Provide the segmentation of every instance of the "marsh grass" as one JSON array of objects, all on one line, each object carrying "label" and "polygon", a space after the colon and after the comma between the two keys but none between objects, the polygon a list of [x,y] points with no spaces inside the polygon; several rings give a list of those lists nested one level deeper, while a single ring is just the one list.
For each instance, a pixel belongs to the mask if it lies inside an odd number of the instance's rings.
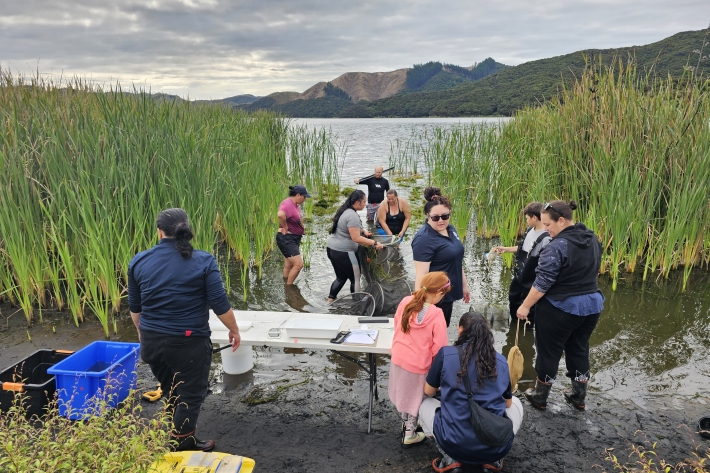
[{"label": "marsh grass", "polygon": [[[579,205],[574,218],[595,230],[605,250],[601,270],[612,278],[614,290],[623,272],[642,271],[644,280],[654,274],[667,278],[670,271],[683,267],[684,291],[692,268],[710,263],[710,119],[710,82],[689,70],[680,78],[657,78],[654,74],[637,71],[632,57],[625,61],[617,57],[605,66],[600,59],[596,62],[589,60],[584,74],[572,85],[562,88],[558,96],[541,106],[524,108],[507,124],[468,125],[436,130],[418,137],[424,144],[418,147],[405,145],[392,159],[404,169],[414,169],[423,158],[431,181],[453,199],[452,222],[463,236],[472,217],[477,235],[487,238],[499,236],[503,245],[513,245],[524,230],[523,208],[528,202],[574,199]],[[414,149],[418,154],[407,154]]]},{"label": "marsh grass", "polygon": [[[689,432],[694,447],[686,460],[675,463],[667,461],[657,453],[657,442],[651,442],[643,432],[636,431],[634,437],[643,436],[642,440],[629,441],[629,450],[627,458],[617,456],[613,448],[605,449],[604,460],[612,466],[613,470],[625,473],[670,473],[674,472],[695,473],[705,473],[709,472],[710,452],[706,448],[703,454],[703,448],[696,445]],[[603,465],[596,465],[603,471],[607,471]]]},{"label": "marsh grass", "polygon": [[108,337],[110,323],[126,294],[128,263],[133,255],[157,243],[154,218],[162,208],[183,207],[190,215],[195,247],[211,251],[220,243],[226,244],[228,255],[241,263],[243,281],[251,267],[261,272],[262,259],[273,248],[278,203],[286,197],[288,184],[304,183],[315,196],[338,184],[337,150],[329,133],[295,126],[277,115],[265,113],[248,114],[218,106],[199,105],[185,101],[157,101],[146,91],[102,90],[80,79],[55,84],[37,77],[17,77],[0,70],[0,206],[0,293],[22,308],[28,323],[44,308],[68,309],[77,324],[81,321],[87,308],[99,318]]}]

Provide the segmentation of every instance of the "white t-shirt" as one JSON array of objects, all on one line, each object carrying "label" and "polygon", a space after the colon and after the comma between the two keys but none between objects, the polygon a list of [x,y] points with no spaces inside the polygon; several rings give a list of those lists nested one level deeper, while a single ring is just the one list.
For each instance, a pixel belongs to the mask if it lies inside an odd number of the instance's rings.
[{"label": "white t-shirt", "polygon": [[523,243],[522,248],[525,253],[529,253],[533,246],[535,242],[542,233],[546,231],[545,229],[539,230],[534,230],[534,229],[528,232]]}]

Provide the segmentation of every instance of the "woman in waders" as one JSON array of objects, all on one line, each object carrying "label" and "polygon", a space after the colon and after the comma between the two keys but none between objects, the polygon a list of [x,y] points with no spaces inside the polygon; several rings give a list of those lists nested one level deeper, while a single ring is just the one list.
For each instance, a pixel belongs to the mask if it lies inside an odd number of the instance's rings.
[{"label": "woman in waders", "polygon": [[410,205],[407,200],[398,196],[396,190],[390,188],[387,192],[385,205],[380,205],[377,214],[377,231],[379,235],[388,235],[392,236],[396,235],[398,239],[398,243],[401,243],[408,228],[411,218],[411,210]]},{"label": "woman in waders", "polygon": [[535,325],[535,344],[537,354],[535,364],[537,376],[535,386],[524,393],[535,409],[545,410],[551,386],[556,380],[561,355],[565,352],[566,376],[571,378],[572,389],[564,392],[565,399],[578,410],[584,410],[588,381],[590,377],[589,340],[603,309],[604,297],[598,289],[597,281],[601,260],[601,245],[596,235],[582,223],[575,223],[572,219],[572,211],[578,207],[574,201],[566,202],[556,200],[544,205],[542,211],[542,221],[552,240],[543,250],[539,258],[535,281],[528,295],[517,311],[518,318],[526,320],[532,307],[537,303],[537,313]]}]

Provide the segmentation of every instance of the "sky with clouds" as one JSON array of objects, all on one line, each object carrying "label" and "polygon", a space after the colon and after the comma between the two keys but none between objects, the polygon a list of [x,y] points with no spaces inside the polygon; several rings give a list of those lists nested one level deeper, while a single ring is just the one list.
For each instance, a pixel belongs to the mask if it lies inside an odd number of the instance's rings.
[{"label": "sky with clouds", "polygon": [[119,82],[124,88],[136,86],[197,99],[214,99],[243,94],[265,95],[277,91],[303,91],[318,81],[331,80],[348,71],[370,72],[389,71],[433,60],[467,67],[488,57],[509,65],[565,54],[587,48],[612,48],[652,43],[682,31],[705,29],[710,23],[710,0],[487,0],[365,0],[226,0],[0,0],[0,67],[15,74],[44,74],[54,78],[80,76],[104,85]]}]

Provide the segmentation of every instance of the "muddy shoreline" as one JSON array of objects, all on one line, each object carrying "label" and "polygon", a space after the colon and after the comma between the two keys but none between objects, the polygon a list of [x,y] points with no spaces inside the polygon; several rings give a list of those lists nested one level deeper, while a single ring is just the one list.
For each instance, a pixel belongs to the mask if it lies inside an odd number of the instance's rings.
[{"label": "muddy shoreline", "polygon": [[[198,425],[200,437],[215,439],[218,451],[244,455],[257,460],[257,471],[305,473],[315,471],[344,472],[432,472],[431,461],[439,455],[432,442],[405,451],[399,447],[399,418],[387,396],[388,361],[386,356],[378,359],[379,400],[374,405],[372,434],[366,434],[368,385],[366,374],[353,366],[337,369],[320,364],[312,368],[307,367],[309,356],[323,356],[297,350],[287,351],[256,348],[256,370],[244,375],[234,376],[222,374],[218,356],[213,361],[211,392],[204,403]],[[561,472],[613,471],[613,465],[605,459],[605,450],[611,448],[622,463],[626,463],[632,445],[649,445],[656,442],[655,450],[659,457],[672,464],[693,458],[693,452],[704,456],[709,444],[695,433],[697,418],[710,414],[710,399],[707,392],[692,397],[663,394],[643,396],[636,401],[616,400],[591,388],[586,412],[576,412],[564,402],[561,385],[553,388],[547,412],[536,411],[524,400],[525,418],[512,449],[505,461],[505,472],[547,471]],[[0,369],[12,365],[40,348],[79,349],[91,341],[104,338],[100,325],[94,320],[86,320],[78,331],[66,314],[45,314],[44,321],[27,328],[21,312],[8,317],[16,310],[4,303],[0,308]],[[155,382],[147,366],[139,363],[139,392],[152,389]],[[111,338],[124,341],[136,341],[129,321],[125,315],[119,319],[119,335]],[[295,385],[284,390],[273,400],[254,406],[243,401],[248,397],[273,397],[278,386]],[[144,402],[146,415],[152,413],[159,405]],[[283,359],[276,367],[271,368],[274,359]],[[481,471],[474,466],[465,471]]]}]

